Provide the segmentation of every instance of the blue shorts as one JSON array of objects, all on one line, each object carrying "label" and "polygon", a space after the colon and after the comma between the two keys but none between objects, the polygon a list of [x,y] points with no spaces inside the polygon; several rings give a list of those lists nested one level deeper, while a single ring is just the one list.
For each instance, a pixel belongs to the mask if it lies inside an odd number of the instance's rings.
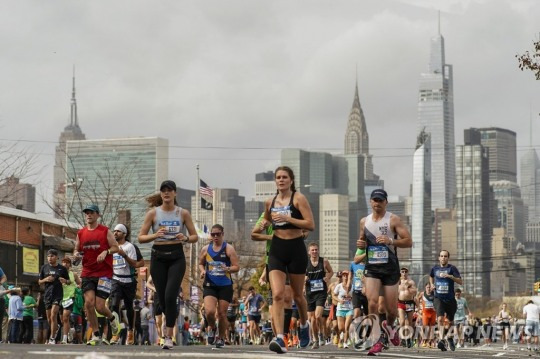
[{"label": "blue shorts", "polygon": [[354,312],[351,308],[350,310],[337,310],[337,312],[336,316],[339,317],[353,316]]},{"label": "blue shorts", "polygon": [[538,321],[526,320],[525,329],[525,334],[527,335],[534,336],[538,337],[540,334],[540,324]]}]

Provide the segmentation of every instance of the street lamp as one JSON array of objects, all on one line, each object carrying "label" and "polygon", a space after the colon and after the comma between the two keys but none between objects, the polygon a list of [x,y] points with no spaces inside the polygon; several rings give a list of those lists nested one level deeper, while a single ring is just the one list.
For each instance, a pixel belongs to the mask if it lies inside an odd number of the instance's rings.
[{"label": "street lamp", "polygon": [[67,188],[73,188],[73,192],[71,200],[69,207],[69,212],[67,218],[68,219],[70,218],[73,208],[74,200],[76,194],[78,198],[79,197],[78,192],[80,188],[81,188],[84,181],[84,178],[70,178],[71,182],[65,184],[63,185]]}]

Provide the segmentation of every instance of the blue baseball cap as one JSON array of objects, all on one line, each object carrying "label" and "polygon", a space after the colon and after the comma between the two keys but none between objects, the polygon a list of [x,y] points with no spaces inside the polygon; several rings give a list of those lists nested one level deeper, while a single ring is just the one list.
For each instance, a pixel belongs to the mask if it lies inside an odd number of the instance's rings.
[{"label": "blue baseball cap", "polygon": [[83,210],[84,214],[85,213],[88,211],[92,211],[97,213],[101,213],[100,212],[98,205],[94,204],[88,204]]},{"label": "blue baseball cap", "polygon": [[372,191],[370,198],[372,199],[376,198],[384,200],[387,200],[387,193],[385,190],[381,189],[376,189]]}]

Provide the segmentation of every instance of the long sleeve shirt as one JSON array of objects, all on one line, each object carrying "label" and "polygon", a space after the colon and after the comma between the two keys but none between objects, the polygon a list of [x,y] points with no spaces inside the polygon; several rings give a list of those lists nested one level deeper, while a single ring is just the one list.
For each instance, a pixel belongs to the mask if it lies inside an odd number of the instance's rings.
[{"label": "long sleeve shirt", "polygon": [[24,308],[21,297],[17,295],[11,295],[11,297],[9,301],[9,305],[8,309],[9,319],[23,320],[23,310]]}]

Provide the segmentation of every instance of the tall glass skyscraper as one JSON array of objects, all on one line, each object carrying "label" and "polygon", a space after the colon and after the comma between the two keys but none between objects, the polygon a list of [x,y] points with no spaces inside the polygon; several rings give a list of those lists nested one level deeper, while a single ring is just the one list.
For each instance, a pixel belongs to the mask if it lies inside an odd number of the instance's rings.
[{"label": "tall glass skyscraper", "polygon": [[489,155],[489,176],[490,182],[504,180],[512,182],[517,182],[517,165],[516,142],[516,133],[510,130],[496,127],[489,128],[482,128],[478,129],[481,135],[481,143],[483,147],[488,149]]},{"label": "tall glass skyscraper", "polygon": [[418,134],[423,130],[430,134],[432,147],[431,156],[431,208],[453,208],[455,192],[455,151],[454,128],[453,79],[452,65],[445,64],[444,38],[440,33],[431,39],[431,51],[428,71],[421,74],[419,90],[418,115]]},{"label": "tall glass skyscraper", "polygon": [[520,165],[521,167],[521,189],[523,201],[528,209],[528,222],[540,222],[540,161],[534,148],[531,148],[522,156]]},{"label": "tall glass skyscraper", "polygon": [[410,272],[413,277],[418,283],[424,274],[429,272],[431,266],[432,254],[432,237],[431,232],[432,228],[431,195],[431,144],[429,136],[426,132],[422,131],[418,136],[416,148],[413,159],[412,207],[412,214],[411,216],[412,228],[411,234],[414,239],[411,253],[412,261]]}]

